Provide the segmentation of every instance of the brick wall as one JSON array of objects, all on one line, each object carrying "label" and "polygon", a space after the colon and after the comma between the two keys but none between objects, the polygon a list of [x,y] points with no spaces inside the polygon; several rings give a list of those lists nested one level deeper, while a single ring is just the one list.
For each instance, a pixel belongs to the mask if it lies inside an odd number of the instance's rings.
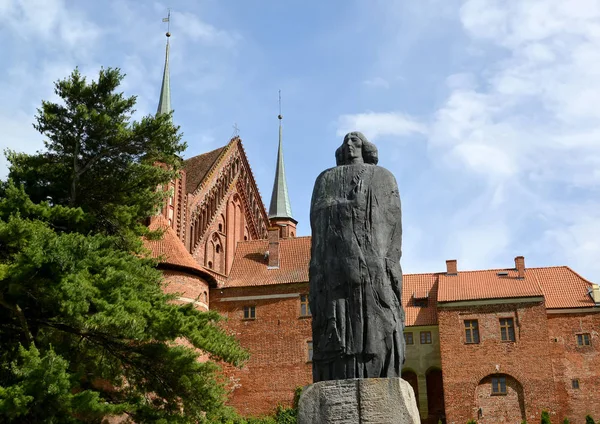
[{"label": "brick wall", "polygon": [[[567,416],[573,423],[584,422],[586,414],[591,414],[597,421],[600,417],[600,313],[589,313],[587,314],[548,314],[548,329],[552,354],[552,360],[557,398],[561,407],[559,414],[560,421]],[[577,346],[577,335],[582,333],[590,334],[590,346]],[[573,379],[579,380],[579,389],[573,387]]]},{"label": "brick wall", "polygon": [[[216,289],[211,289],[211,308],[227,318],[225,328],[235,335],[243,346],[251,352],[251,358],[242,369],[225,368],[225,372],[230,380],[232,392],[230,402],[241,414],[254,416],[271,413],[278,404],[291,405],[295,388],[312,383],[312,366],[308,359],[308,341],[312,339],[311,318],[300,317],[300,294],[308,294],[308,283],[270,286]],[[273,295],[294,296],[292,297],[222,301],[226,298],[252,296],[270,296]],[[244,319],[244,306],[255,306],[256,319]]]},{"label": "brick wall", "polygon": [[[522,390],[524,415],[528,422],[538,422],[543,409],[555,414],[557,409],[555,401],[546,313],[544,304],[539,302],[478,306],[470,306],[462,308],[439,308],[438,316],[446,414],[448,423],[462,424],[473,418],[478,419],[480,407],[482,415],[478,422],[493,423],[504,422],[501,411],[506,410],[502,405],[515,404],[514,395],[518,390],[514,389],[511,396],[492,396],[487,377],[505,375],[514,387],[520,386]],[[501,342],[499,318],[514,317],[516,342]],[[479,324],[480,344],[465,344],[464,319],[477,319]]]},{"label": "brick wall", "polygon": [[165,293],[178,293],[181,298],[181,303],[189,303],[193,302],[197,309],[207,311],[209,306],[209,287],[206,281],[199,277],[192,274],[179,271],[169,270],[163,270],[163,274],[165,279],[163,289]]}]

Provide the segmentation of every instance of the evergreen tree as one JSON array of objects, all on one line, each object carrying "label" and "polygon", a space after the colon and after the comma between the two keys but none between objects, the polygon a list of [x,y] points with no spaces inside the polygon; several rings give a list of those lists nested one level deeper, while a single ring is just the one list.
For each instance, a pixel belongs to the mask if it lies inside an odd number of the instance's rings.
[{"label": "evergreen tree", "polygon": [[130,121],[135,99],[115,92],[123,76],[116,69],[101,70],[98,81],[88,83],[77,71],[55,85],[63,104],[43,102],[35,127],[47,137],[46,150],[31,156],[9,152],[10,178],[0,186],[0,421],[11,423],[99,423],[104,416],[126,414],[136,422],[206,422],[224,413],[225,390],[215,362],[198,363],[199,349],[210,354],[211,359],[237,365],[247,358],[247,353],[218,326],[220,315],[173,304],[174,296],[162,292],[162,275],[156,268],[156,262],[144,255],[140,235],[161,236],[147,233],[142,221],[157,209],[165,194],[156,188],[169,182],[180,164],[176,155],[185,147],[169,116],[145,117],[139,123]]},{"label": "evergreen tree", "polygon": [[[119,70],[110,68],[100,70],[98,81],[89,82],[76,69],[68,78],[55,82],[55,93],[62,99],[61,103],[43,101],[36,117],[35,128],[46,137],[45,150],[34,155],[7,152],[11,165],[9,177],[18,185],[23,184],[27,193],[35,203],[48,200],[53,204],[82,208],[86,214],[85,229],[110,234],[118,234],[122,237],[145,231],[142,221],[153,213],[165,194],[156,187],[167,182],[175,175],[180,161],[177,155],[185,149],[178,127],[171,125],[170,115],[147,116],[136,122],[131,120],[136,100],[135,96],[127,97],[115,91],[124,77]],[[167,166],[155,166],[158,161]]]}]

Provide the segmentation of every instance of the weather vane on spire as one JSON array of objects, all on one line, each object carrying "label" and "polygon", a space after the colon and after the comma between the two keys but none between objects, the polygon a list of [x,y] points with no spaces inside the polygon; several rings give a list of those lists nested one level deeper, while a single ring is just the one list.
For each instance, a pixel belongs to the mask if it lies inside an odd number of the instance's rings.
[{"label": "weather vane on spire", "polygon": [[168,10],[168,15],[167,17],[162,19],[162,22],[166,22],[167,24],[167,29],[166,36],[169,37],[171,36],[170,31],[170,7]]},{"label": "weather vane on spire", "polygon": [[281,90],[279,90],[279,112],[278,119],[281,121],[283,117],[282,118],[281,105]]}]

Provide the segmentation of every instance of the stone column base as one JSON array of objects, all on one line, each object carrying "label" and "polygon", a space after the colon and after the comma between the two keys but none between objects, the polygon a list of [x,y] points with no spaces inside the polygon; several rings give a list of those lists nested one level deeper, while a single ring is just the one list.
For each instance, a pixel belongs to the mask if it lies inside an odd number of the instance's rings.
[{"label": "stone column base", "polygon": [[355,379],[323,381],[307,386],[299,399],[298,424],[420,424],[419,412],[414,392],[409,383],[399,378],[371,378],[369,379]]}]

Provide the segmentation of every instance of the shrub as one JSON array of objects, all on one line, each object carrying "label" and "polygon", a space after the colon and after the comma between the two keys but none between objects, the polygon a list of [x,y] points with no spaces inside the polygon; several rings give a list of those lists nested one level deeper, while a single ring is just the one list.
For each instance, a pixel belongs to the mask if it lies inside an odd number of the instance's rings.
[{"label": "shrub", "polygon": [[585,423],[588,424],[595,424],[595,422],[593,418],[589,415],[588,416],[587,414]]},{"label": "shrub", "polygon": [[477,424],[476,420],[472,419],[471,419],[466,423],[469,424]]},{"label": "shrub", "polygon": [[570,424],[570,422],[568,418],[564,418],[563,422],[561,423],[564,424]]},{"label": "shrub", "polygon": [[546,411],[542,411],[541,418],[541,424],[551,424],[549,413]]}]

